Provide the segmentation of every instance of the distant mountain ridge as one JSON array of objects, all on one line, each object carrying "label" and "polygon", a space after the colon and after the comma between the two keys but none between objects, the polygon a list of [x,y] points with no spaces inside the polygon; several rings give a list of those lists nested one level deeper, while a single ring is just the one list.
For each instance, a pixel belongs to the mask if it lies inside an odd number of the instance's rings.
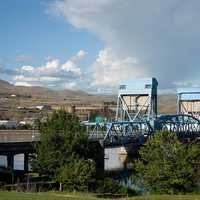
[{"label": "distant mountain ridge", "polygon": [[26,86],[16,86],[6,81],[0,79],[0,92],[2,93],[6,93],[10,94],[14,92],[17,94],[23,94],[24,92],[29,93],[33,95],[35,94],[38,95],[43,92],[55,93],[64,92],[68,92],[72,95],[79,95],[79,94],[83,95],[83,94],[87,95],[88,94],[82,91],[65,90],[59,90],[57,91],[49,89],[44,87],[36,86],[30,86],[32,87]]},{"label": "distant mountain ridge", "polygon": [[47,99],[51,101],[55,101],[57,103],[61,103],[61,101],[65,100],[74,101],[72,100],[78,101],[79,99],[80,103],[99,103],[105,100],[106,101],[113,101],[117,98],[113,95],[99,95],[89,94],[86,92],[79,90],[78,91],[70,90],[64,89],[66,90],[53,90],[43,87],[34,86],[30,87],[24,86],[16,86],[6,81],[2,80],[0,80],[0,95],[13,95],[11,94],[22,96],[31,96],[31,98],[36,99]]},{"label": "distant mountain ridge", "polygon": [[[42,87],[34,86],[35,87],[17,86],[13,85],[6,81],[2,80],[0,80],[0,96],[3,95],[13,95],[11,94],[26,96],[31,96],[31,98],[28,102],[28,100],[24,101],[24,105],[25,104],[31,104],[29,105],[40,104],[37,102],[40,102],[50,104],[88,104],[92,105],[97,104],[101,104],[105,101],[111,101],[116,102],[117,100],[117,95],[90,94],[86,93],[88,92],[81,91],[63,90],[59,90],[57,91]],[[158,96],[158,113],[167,114],[175,114],[176,112],[176,95],[171,93],[172,94],[163,94]],[[21,104],[19,105],[21,105],[23,101],[21,100],[20,99]]]}]

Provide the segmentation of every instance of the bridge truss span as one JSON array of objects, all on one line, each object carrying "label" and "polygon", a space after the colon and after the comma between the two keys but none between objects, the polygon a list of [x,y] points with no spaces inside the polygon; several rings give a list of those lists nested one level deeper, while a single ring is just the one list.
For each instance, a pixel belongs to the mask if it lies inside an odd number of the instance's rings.
[{"label": "bridge truss span", "polygon": [[102,124],[100,123],[95,124],[89,129],[88,130],[89,139],[92,140],[102,140],[104,144],[104,145],[108,146],[119,145],[123,145],[131,143],[136,141],[140,143],[143,143],[144,139],[146,138],[153,133],[153,129],[149,122],[145,121],[125,121],[119,122],[121,121],[118,121],[114,122]]},{"label": "bridge truss span", "polygon": [[200,137],[200,121],[194,117],[190,115],[183,114],[181,115],[168,115],[162,116],[156,120],[156,130],[159,131],[167,131],[176,133],[179,137],[189,138],[193,138]]}]

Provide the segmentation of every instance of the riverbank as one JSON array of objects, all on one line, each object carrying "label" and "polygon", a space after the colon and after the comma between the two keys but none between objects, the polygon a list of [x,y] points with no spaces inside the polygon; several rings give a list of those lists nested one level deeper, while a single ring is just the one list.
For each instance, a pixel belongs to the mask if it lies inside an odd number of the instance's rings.
[{"label": "riverbank", "polygon": [[[0,200],[95,200],[100,199],[98,200],[103,200],[103,198],[98,198],[91,194],[69,193],[61,192],[63,193],[55,192],[35,193],[14,192],[9,192],[1,191],[0,194]],[[132,200],[178,200],[200,200],[200,195],[151,195],[147,196],[138,196],[126,198],[120,198],[119,200],[127,199]]]}]

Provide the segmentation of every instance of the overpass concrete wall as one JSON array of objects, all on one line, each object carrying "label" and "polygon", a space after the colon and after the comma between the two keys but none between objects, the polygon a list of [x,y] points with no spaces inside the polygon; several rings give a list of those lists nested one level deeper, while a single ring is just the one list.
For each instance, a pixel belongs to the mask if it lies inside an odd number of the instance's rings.
[{"label": "overpass concrete wall", "polygon": [[25,142],[30,142],[39,141],[39,138],[40,134],[38,130],[0,130],[0,143],[8,143]]}]

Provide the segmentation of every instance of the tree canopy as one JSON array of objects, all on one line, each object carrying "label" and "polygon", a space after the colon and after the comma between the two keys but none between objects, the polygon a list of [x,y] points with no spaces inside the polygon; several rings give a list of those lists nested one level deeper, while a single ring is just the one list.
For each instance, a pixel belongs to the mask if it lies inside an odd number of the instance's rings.
[{"label": "tree canopy", "polygon": [[[86,160],[88,159],[88,139],[84,127],[80,123],[78,117],[72,114],[68,113],[64,111],[55,112],[44,121],[40,121],[38,124],[39,129],[41,134],[40,141],[36,148],[36,152],[37,156],[33,163],[34,169],[38,171],[42,175],[47,175],[50,179],[55,180],[64,180],[68,175],[64,175],[64,172],[71,171],[75,170],[76,177],[78,180],[78,175],[81,180],[80,183],[86,183],[83,180],[83,173],[87,168],[92,167]],[[79,171],[76,170],[78,166],[82,166]],[[81,169],[85,169],[79,174]],[[92,175],[95,171],[91,171]],[[90,171],[88,171],[88,177],[89,175]]]},{"label": "tree canopy", "polygon": [[197,188],[199,183],[200,171],[199,172],[200,156],[199,149],[196,143],[192,142],[185,144],[180,142],[177,137],[174,133],[166,132],[162,132],[160,133],[156,133],[153,138],[148,141],[139,151],[140,158],[135,162],[135,173],[134,177],[138,184],[142,186],[147,190],[154,193],[169,193],[190,192]]}]

